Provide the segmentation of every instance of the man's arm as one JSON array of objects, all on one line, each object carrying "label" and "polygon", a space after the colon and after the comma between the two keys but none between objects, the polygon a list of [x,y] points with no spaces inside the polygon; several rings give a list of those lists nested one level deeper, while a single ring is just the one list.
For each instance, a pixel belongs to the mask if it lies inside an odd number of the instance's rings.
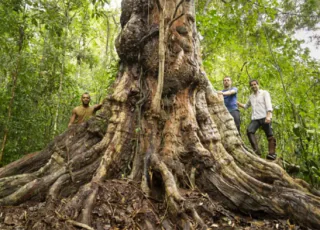
[{"label": "man's arm", "polygon": [[231,90],[222,92],[221,90],[222,95],[227,96],[229,96],[238,93],[233,89]]},{"label": "man's arm", "polygon": [[265,123],[270,123],[271,122],[272,112],[271,111],[267,111],[267,115],[265,121]]},{"label": "man's arm", "polygon": [[273,111],[272,107],[271,98],[269,92],[266,91],[265,94],[265,101],[266,105],[267,113],[265,121],[266,123],[270,123],[271,122],[272,114],[272,109]]},{"label": "man's arm", "polygon": [[244,104],[237,101],[237,105],[242,108],[245,108],[245,105]]},{"label": "man's arm", "polygon": [[237,93],[237,88],[233,88],[227,91],[220,91],[222,95],[227,96],[229,96]]},{"label": "man's arm", "polygon": [[98,104],[97,104],[93,106],[94,108],[94,112],[95,112],[101,109],[102,105],[102,103]]},{"label": "man's arm", "polygon": [[237,100],[237,105],[242,108],[245,109],[249,108],[251,105],[251,103],[249,99],[248,102],[245,104],[241,103],[238,101]]},{"label": "man's arm", "polygon": [[70,120],[68,126],[68,128],[72,125],[75,120],[76,116],[76,112],[74,108],[72,111],[72,116],[71,114]]}]

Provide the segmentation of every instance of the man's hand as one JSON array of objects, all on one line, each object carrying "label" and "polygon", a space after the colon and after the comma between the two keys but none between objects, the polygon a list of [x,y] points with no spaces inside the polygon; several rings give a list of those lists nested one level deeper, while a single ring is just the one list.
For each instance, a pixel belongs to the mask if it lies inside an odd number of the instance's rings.
[{"label": "man's hand", "polygon": [[270,117],[266,117],[265,122],[266,123],[268,124],[271,123],[271,118]]},{"label": "man's hand", "polygon": [[223,92],[222,91],[218,91],[218,93],[217,91],[218,97],[220,101],[224,101]]},{"label": "man's hand", "polygon": [[237,101],[237,105],[242,108],[245,108],[245,105]]},{"label": "man's hand", "polygon": [[270,123],[271,123],[272,112],[271,111],[267,111],[266,120],[265,118],[265,123],[269,124]]},{"label": "man's hand", "polygon": [[102,106],[102,103],[94,105],[94,111],[100,110]]}]

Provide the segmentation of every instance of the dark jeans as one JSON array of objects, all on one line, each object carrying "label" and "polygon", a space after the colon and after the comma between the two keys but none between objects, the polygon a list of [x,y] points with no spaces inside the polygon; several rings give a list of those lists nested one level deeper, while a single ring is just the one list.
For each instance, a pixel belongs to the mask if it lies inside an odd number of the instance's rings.
[{"label": "dark jeans", "polygon": [[240,119],[240,114],[239,110],[233,110],[235,111],[231,111],[230,113],[232,116],[234,120],[236,126],[239,133],[240,135],[240,122],[241,124]]},{"label": "dark jeans", "polygon": [[252,133],[255,134],[255,133],[259,127],[263,127],[262,128],[265,133],[267,137],[269,137],[273,136],[273,132],[272,128],[271,123],[265,123],[265,118],[261,118],[263,119],[253,120],[251,120],[251,122],[248,127],[247,130],[248,133]]}]

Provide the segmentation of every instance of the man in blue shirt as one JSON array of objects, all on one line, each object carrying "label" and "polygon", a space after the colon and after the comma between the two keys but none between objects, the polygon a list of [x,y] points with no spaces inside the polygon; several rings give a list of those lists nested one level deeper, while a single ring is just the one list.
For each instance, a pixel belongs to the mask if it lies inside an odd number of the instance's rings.
[{"label": "man in blue shirt", "polygon": [[229,76],[225,76],[223,80],[224,89],[219,93],[222,94],[224,98],[224,102],[229,112],[232,116],[236,125],[237,129],[240,135],[240,114],[237,103],[237,91],[238,91],[236,87],[232,87],[232,81],[230,77]]}]

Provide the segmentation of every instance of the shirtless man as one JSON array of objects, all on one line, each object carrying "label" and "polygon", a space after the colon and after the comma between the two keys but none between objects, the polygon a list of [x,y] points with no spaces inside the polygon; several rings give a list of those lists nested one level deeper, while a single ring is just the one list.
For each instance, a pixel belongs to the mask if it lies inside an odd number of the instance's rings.
[{"label": "shirtless man", "polygon": [[79,124],[86,121],[87,120],[96,113],[97,110],[101,109],[102,105],[103,104],[98,104],[93,106],[89,106],[90,100],[90,96],[88,93],[84,93],[81,98],[82,104],[83,105],[75,107],[72,111],[72,115],[69,122],[68,127],[69,127],[73,124]]}]

